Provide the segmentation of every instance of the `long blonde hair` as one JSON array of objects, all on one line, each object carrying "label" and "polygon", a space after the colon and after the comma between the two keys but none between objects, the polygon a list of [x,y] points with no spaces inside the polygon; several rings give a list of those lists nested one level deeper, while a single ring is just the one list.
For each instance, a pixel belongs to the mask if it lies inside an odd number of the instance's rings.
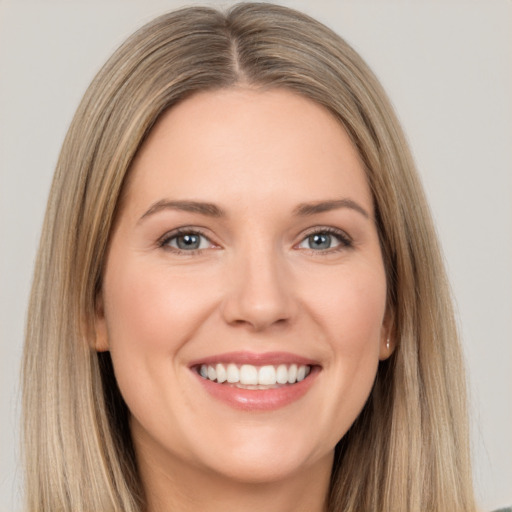
[{"label": "long blonde hair", "polygon": [[128,411],[117,389],[108,352],[100,355],[91,348],[94,337],[95,300],[102,285],[102,271],[112,225],[131,161],[162,112],[196,92],[243,83],[262,88],[288,88],[326,107],[341,121],[361,155],[373,195],[388,284],[388,306],[394,320],[393,336],[397,348],[390,359],[380,364],[373,391],[358,419],[337,446],[329,502],[329,511],[357,512],[474,511],[466,419],[465,380],[449,290],[432,221],[405,139],[390,103],[374,75],[355,51],[328,28],[301,13],[277,5],[248,3],[235,6],[225,14],[209,8],[192,7],[161,16],[132,35],[107,62],[87,89],[64,142],[51,190],[34,277],[24,355],[23,420],[27,507],[28,511],[104,512],[108,511],[141,512],[144,508],[144,493],[139,480],[128,427]]}]

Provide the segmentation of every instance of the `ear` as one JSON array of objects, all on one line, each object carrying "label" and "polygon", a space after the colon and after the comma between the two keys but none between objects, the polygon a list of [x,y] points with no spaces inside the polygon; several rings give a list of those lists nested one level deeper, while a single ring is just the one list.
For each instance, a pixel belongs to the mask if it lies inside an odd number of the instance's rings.
[{"label": "ear", "polygon": [[381,331],[381,335],[379,356],[379,360],[383,361],[387,359],[391,356],[395,349],[396,345],[396,332],[394,326],[394,313],[388,308],[386,312]]},{"label": "ear", "polygon": [[97,298],[95,311],[94,326],[94,332],[93,347],[96,351],[101,352],[109,351],[108,331],[105,316],[104,309],[104,305],[103,298],[101,292],[99,292]]}]

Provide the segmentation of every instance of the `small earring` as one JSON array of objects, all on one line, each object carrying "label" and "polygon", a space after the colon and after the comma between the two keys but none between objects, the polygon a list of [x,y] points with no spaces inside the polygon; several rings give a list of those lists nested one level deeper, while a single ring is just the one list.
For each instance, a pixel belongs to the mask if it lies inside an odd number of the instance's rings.
[{"label": "small earring", "polygon": [[390,338],[388,337],[386,341],[386,349],[389,350],[390,348]]}]

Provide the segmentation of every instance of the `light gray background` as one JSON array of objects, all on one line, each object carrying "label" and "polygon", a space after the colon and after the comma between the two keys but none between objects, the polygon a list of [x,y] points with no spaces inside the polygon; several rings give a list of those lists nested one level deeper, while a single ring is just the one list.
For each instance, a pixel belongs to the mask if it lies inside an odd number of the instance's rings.
[{"label": "light gray background", "polygon": [[[512,2],[505,0],[442,1],[290,0],[281,3],[306,11],[335,29],[361,53],[385,85],[405,127],[437,221],[456,300],[469,370],[476,490],[483,511],[512,503],[512,81]],[[184,4],[178,1],[105,1],[4,0],[0,5],[0,428],[0,511],[19,511],[20,470],[17,464],[19,397],[18,375],[26,307],[34,258],[51,177],[66,129],[83,92],[100,65],[133,30],[156,15]],[[225,6],[232,2],[209,2],[210,5]]]}]

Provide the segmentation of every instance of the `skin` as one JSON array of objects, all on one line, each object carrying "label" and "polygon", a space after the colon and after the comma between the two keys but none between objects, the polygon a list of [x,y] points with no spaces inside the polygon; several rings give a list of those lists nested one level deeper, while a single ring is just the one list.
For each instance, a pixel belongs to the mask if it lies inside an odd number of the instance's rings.
[{"label": "skin", "polygon": [[[389,356],[385,272],[374,218],[373,201],[358,153],[342,127],[324,107],[287,90],[261,91],[242,87],[196,94],[167,112],[159,121],[136,157],[111,239],[98,314],[97,350],[110,350],[119,387],[131,413],[131,429],[143,483],[148,499],[148,511],[324,511],[335,446],[359,414],[370,392],[379,361]],[[243,411],[211,397],[189,366],[192,360],[233,351],[265,352],[284,351],[314,360],[320,369],[306,394],[292,403],[273,411]],[[159,200],[212,202],[226,213],[219,217],[172,208],[154,208]],[[173,232],[177,228],[204,233],[199,250],[178,252]],[[343,199],[353,201],[322,212],[296,215],[298,205]],[[326,228],[340,230],[349,245],[333,234],[328,248],[311,245],[311,231],[324,232]]]}]

